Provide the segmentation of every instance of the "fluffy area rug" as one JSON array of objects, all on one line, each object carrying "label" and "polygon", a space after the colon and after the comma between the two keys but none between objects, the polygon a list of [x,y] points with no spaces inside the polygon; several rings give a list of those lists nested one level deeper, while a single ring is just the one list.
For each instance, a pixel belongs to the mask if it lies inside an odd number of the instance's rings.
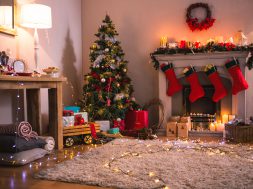
[{"label": "fluffy area rug", "polygon": [[56,165],[55,167],[44,170],[35,175],[36,178],[99,186],[105,187],[135,189],[166,188],[176,189],[189,188],[217,189],[221,188],[236,189],[253,189],[253,146],[247,145],[232,145],[221,143],[202,143],[195,141],[173,141],[163,142],[158,140],[148,141],[125,139],[117,139],[105,145],[93,149],[75,158]]}]

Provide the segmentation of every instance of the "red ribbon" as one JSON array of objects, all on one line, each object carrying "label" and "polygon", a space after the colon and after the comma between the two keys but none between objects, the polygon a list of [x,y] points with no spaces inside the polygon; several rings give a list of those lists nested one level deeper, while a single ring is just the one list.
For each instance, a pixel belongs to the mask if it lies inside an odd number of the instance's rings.
[{"label": "red ribbon", "polygon": [[89,124],[91,132],[91,136],[95,139],[97,139],[98,138],[96,134],[96,129],[94,124],[92,123]]}]

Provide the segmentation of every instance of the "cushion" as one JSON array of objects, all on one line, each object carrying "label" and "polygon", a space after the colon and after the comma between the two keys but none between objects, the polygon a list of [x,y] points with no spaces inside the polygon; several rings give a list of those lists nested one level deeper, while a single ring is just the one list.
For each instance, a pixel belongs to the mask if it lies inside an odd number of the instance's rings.
[{"label": "cushion", "polygon": [[26,164],[38,159],[42,158],[43,157],[47,154],[49,154],[49,152],[41,148],[35,148],[33,149],[24,151],[16,153],[0,153],[0,165],[10,165],[17,166]]},{"label": "cushion", "polygon": [[16,136],[7,135],[4,135],[0,136],[0,152],[8,152],[12,153],[19,152],[32,149],[35,148],[45,148],[43,147],[47,144],[45,140],[41,139],[40,138],[36,139],[33,138],[28,141],[23,138]]}]

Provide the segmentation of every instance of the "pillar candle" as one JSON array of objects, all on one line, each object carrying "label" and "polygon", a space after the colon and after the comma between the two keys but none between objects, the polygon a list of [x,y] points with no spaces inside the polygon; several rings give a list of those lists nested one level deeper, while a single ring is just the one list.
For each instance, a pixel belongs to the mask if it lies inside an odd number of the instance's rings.
[{"label": "pillar candle", "polygon": [[229,120],[229,115],[227,114],[223,114],[222,117],[222,123],[227,123]]},{"label": "pillar candle", "polygon": [[218,123],[217,126],[217,131],[224,131],[224,124],[222,123]]},{"label": "pillar candle", "polygon": [[216,124],[212,123],[210,123],[209,126],[210,131],[215,131],[216,129]]},{"label": "pillar candle", "polygon": [[160,42],[160,47],[162,48],[166,48],[167,44],[167,37],[161,37]]}]

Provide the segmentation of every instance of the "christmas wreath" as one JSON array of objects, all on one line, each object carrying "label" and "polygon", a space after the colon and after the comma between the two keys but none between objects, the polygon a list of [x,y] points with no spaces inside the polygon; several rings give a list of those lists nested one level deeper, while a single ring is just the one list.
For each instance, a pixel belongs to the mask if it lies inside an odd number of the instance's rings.
[{"label": "christmas wreath", "polygon": [[[198,30],[200,31],[204,29],[206,30],[213,26],[213,23],[216,21],[214,20],[216,19],[212,18],[211,11],[208,5],[209,4],[203,3],[194,3],[196,4],[192,4],[187,8],[186,21],[188,25],[192,31]],[[198,9],[196,8],[201,8],[205,9],[206,13],[206,17],[201,21],[197,18],[192,17],[192,13],[193,9]]]}]

